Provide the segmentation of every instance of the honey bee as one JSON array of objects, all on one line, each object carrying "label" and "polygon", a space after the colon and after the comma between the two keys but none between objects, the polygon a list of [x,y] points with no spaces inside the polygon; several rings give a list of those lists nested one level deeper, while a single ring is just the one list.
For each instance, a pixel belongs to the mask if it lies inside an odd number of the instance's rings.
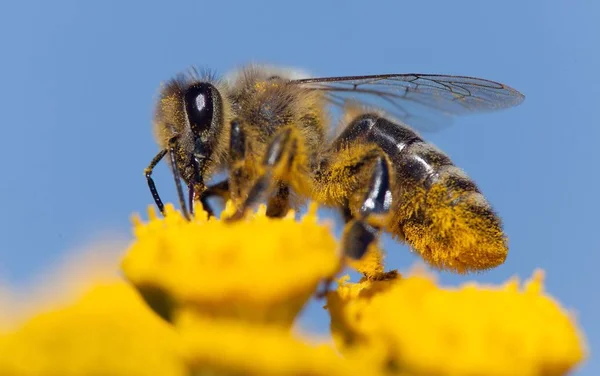
[{"label": "honey bee", "polygon": [[[208,199],[215,196],[233,200],[238,211],[230,220],[238,220],[258,202],[267,202],[267,216],[282,217],[290,208],[310,199],[326,206],[339,208],[346,221],[342,244],[345,255],[359,259],[384,230],[415,249],[431,266],[462,272],[491,268],[503,263],[507,254],[507,241],[499,218],[474,182],[441,151],[426,141],[405,123],[418,123],[418,112],[411,107],[415,105],[442,117],[507,108],[519,104],[525,98],[521,93],[503,84],[473,77],[426,74],[387,74],[360,76],[311,78],[289,69],[251,65],[222,78],[194,71],[179,75],[162,86],[155,113],[154,130],[160,151],[145,170],[148,185],[158,208],[165,211],[151,175],[154,167],[166,155],[173,173],[183,215],[189,219],[197,200],[213,216]],[[343,111],[340,121],[342,130],[336,137],[328,136],[332,124],[330,112],[336,106]],[[227,179],[208,186],[207,181],[219,172],[226,172]],[[186,198],[182,180],[188,188]]]}]

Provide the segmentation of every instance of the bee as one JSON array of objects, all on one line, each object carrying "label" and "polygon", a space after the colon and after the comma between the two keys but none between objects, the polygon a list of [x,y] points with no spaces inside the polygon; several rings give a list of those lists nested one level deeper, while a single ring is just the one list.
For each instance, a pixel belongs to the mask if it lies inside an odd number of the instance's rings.
[{"label": "bee", "polygon": [[[492,268],[504,262],[508,249],[501,221],[475,183],[440,150],[426,141],[406,123],[419,124],[421,118],[415,107],[422,109],[425,115],[436,114],[444,119],[457,115],[502,109],[518,105],[525,98],[521,93],[503,84],[479,78],[430,74],[387,74],[358,76],[311,78],[293,70],[251,64],[223,78],[194,71],[177,76],[162,86],[154,117],[154,131],[160,150],[145,170],[148,186],[158,208],[164,213],[164,206],[152,178],[153,167],[166,155],[173,174],[183,215],[189,218],[199,200],[209,215],[214,215],[207,199],[215,196],[234,201],[237,212],[230,220],[239,220],[258,202],[267,202],[267,216],[280,218],[290,209],[307,200],[315,201],[325,206],[339,208],[346,221],[341,246],[347,256],[359,259],[384,230],[406,243],[434,267],[463,272]],[[332,122],[331,110],[337,107],[343,112],[340,118],[341,132],[331,137]],[[226,173],[227,179],[208,186],[207,180],[219,173]]]}]

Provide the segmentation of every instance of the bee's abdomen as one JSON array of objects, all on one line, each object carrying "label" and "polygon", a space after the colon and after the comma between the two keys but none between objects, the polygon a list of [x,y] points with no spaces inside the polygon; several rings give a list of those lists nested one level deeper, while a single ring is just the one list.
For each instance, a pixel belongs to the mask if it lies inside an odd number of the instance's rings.
[{"label": "bee's abdomen", "polygon": [[377,144],[387,155],[393,166],[394,173],[393,190],[394,212],[388,223],[388,230],[404,240],[427,261],[434,266],[461,272],[491,268],[504,262],[507,254],[506,238],[503,233],[501,221],[482,194],[476,184],[441,151],[432,145],[427,143],[408,127],[376,115],[368,114],[355,120],[363,122],[367,141]]}]

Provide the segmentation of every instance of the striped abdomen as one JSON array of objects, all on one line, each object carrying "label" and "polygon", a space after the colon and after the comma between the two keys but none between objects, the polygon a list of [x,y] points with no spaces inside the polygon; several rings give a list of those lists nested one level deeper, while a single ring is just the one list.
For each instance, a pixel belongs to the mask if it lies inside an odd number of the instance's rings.
[{"label": "striped abdomen", "polygon": [[507,254],[507,242],[502,230],[501,221],[479,190],[475,183],[442,152],[432,145],[425,142],[411,129],[400,123],[396,123],[374,114],[366,114],[353,121],[362,123],[360,127],[367,141],[378,145],[387,155],[393,166],[394,175],[392,183],[393,209],[386,229],[405,241],[427,261],[434,266],[461,272],[491,268],[504,262]]}]

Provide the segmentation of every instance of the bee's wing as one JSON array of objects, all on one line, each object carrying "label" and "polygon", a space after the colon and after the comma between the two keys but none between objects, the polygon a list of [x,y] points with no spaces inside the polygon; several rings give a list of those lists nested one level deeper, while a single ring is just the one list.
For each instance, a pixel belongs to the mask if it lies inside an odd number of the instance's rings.
[{"label": "bee's wing", "polygon": [[512,88],[497,82],[471,77],[428,74],[386,74],[382,75],[333,77],[299,79],[291,82],[313,89],[325,91],[329,103],[338,106],[344,106],[348,100],[358,102],[371,107],[380,108],[410,125],[426,130],[434,130],[450,123],[452,116],[497,110],[518,105],[525,98],[522,94]]}]

